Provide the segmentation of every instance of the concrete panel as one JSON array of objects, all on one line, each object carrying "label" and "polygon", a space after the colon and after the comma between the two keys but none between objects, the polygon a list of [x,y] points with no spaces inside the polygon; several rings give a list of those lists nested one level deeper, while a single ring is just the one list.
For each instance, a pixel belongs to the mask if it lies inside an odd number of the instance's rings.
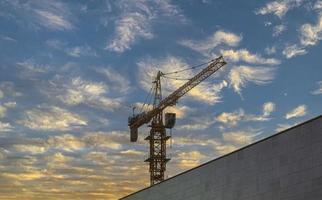
[{"label": "concrete panel", "polygon": [[173,177],[161,183],[134,193],[121,199],[126,200],[222,200],[322,200],[322,115],[316,118],[248,146]]}]

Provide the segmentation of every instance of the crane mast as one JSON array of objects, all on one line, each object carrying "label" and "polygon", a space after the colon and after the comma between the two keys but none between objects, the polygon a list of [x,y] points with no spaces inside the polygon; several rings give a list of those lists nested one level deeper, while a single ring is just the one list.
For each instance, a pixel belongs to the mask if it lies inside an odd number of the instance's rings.
[{"label": "crane mast", "polygon": [[154,96],[153,109],[147,112],[143,112],[137,115],[130,117],[128,124],[130,128],[131,142],[136,142],[138,137],[138,128],[144,124],[151,122],[150,127],[151,127],[150,134],[144,139],[149,141],[150,145],[150,151],[149,158],[144,161],[149,162],[150,180],[151,186],[164,180],[164,173],[166,169],[166,164],[170,159],[166,157],[166,142],[171,136],[167,136],[165,127],[163,121],[163,111],[167,106],[175,105],[178,100],[193,88],[217,71],[226,64],[225,59],[221,56],[210,62],[206,68],[205,68],[192,78],[168,96],[162,100],[161,83],[161,77],[164,75],[160,70],[157,74],[156,78],[153,83],[155,86]]}]

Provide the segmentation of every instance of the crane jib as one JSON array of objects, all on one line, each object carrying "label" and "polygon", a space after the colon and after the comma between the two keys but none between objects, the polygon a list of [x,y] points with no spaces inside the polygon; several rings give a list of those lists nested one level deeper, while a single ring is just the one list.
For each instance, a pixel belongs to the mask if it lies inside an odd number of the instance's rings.
[{"label": "crane jib", "polygon": [[178,99],[184,95],[207,78],[217,71],[226,64],[223,57],[221,56],[214,60],[205,68],[200,72],[184,84],[171,94],[167,97],[162,100],[157,107],[150,111],[146,113],[142,113],[130,118],[129,120],[129,124],[131,131],[137,132],[137,129],[142,125],[149,122],[154,116],[161,112],[167,107],[176,103]]}]

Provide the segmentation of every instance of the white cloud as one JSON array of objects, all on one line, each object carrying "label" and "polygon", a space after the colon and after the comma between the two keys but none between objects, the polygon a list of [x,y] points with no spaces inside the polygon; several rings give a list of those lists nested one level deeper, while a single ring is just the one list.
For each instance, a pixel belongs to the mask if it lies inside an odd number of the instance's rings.
[{"label": "white cloud", "polygon": [[4,92],[3,94],[2,90],[0,90],[0,98],[1,100],[4,96]]},{"label": "white cloud", "polygon": [[106,49],[120,53],[124,52],[125,50],[129,50],[131,45],[137,40],[141,38],[144,39],[152,39],[153,35],[151,31],[150,24],[148,17],[144,16],[143,14],[137,13],[131,13],[124,16],[116,22],[116,34],[113,40],[107,45]]},{"label": "white cloud", "polygon": [[87,121],[82,117],[76,114],[70,112],[64,109],[57,107],[44,107],[42,108],[37,108],[30,110],[25,111],[23,119],[19,121],[19,123],[31,129],[38,130],[54,130],[63,131],[70,130],[73,128],[81,126],[87,125]]},{"label": "white cloud", "polygon": [[205,157],[206,159],[206,156],[200,152],[198,151],[191,151],[189,152],[185,152],[179,153],[176,159],[179,161],[179,167],[183,169],[191,168],[196,166],[200,164]]},{"label": "white cloud", "polygon": [[[53,30],[71,30],[75,28],[74,24],[72,22],[74,17],[69,9],[68,4],[64,3],[61,1],[44,1],[40,0],[28,1],[19,1],[13,0],[4,2],[15,9],[9,9],[10,11],[14,10],[15,11],[14,15],[18,17],[12,18],[17,21],[17,23],[26,26],[24,27],[41,28],[39,27],[47,28]],[[13,13],[8,13],[9,15]]]},{"label": "white cloud", "polygon": [[125,132],[114,131],[110,132],[97,132],[87,133],[83,138],[82,136],[82,140],[86,145],[96,149],[98,148],[105,149],[111,149],[118,150],[122,148],[123,144],[129,143],[129,141],[128,132]]},{"label": "white cloud", "polygon": [[264,58],[260,55],[256,54],[252,54],[246,49],[235,50],[231,49],[232,50],[221,50],[221,53],[224,57],[226,59],[229,61],[234,62],[238,62],[242,61],[253,64],[275,65],[279,65],[280,63],[280,61],[276,59],[272,58],[267,58],[269,59]]},{"label": "white cloud", "polygon": [[239,109],[239,110],[229,113],[230,112],[224,112],[219,115],[216,117],[216,121],[219,122],[227,124],[236,125],[238,122],[242,120],[242,119],[245,115],[245,113],[243,109]]},{"label": "white cloud", "polygon": [[258,67],[240,66],[236,66],[231,69],[231,70],[229,74],[229,78],[230,86],[233,87],[234,91],[238,93],[241,93],[242,88],[245,87],[248,82],[251,82],[258,85],[263,85],[271,82],[274,78],[274,74],[275,69],[274,68],[262,67]]},{"label": "white cloud", "polygon": [[231,32],[227,32],[222,30],[218,30],[220,31],[217,31],[211,36],[202,41],[184,40],[183,40],[178,43],[198,52],[202,53],[206,55],[210,53],[214,48],[222,44],[224,44],[230,46],[237,46],[240,42],[242,39],[242,37],[235,34]]},{"label": "white cloud", "polygon": [[72,57],[91,56],[98,57],[98,55],[96,51],[94,49],[87,45],[78,46],[70,47],[68,43],[55,39],[50,39],[52,40],[47,40],[46,43],[48,46],[54,49],[62,51],[68,55]]},{"label": "white cloud", "polygon": [[307,106],[305,105],[301,105],[297,107],[292,110],[285,115],[285,118],[288,119],[294,118],[301,117],[307,114]]},{"label": "white cloud", "polygon": [[47,151],[47,148],[45,146],[39,145],[23,144],[16,144],[18,145],[13,145],[13,146],[17,151],[22,152],[27,152],[34,155],[35,154],[41,154]]},{"label": "white cloud", "polygon": [[319,1],[315,1],[317,2],[315,3],[313,8],[316,10],[322,10],[322,1],[321,0],[317,0]]},{"label": "white cloud", "polygon": [[65,135],[57,136],[53,136],[49,138],[48,139],[46,143],[51,147],[53,148],[60,149],[66,151],[70,151],[70,152],[82,149],[84,146],[85,148],[85,144],[82,140],[75,136],[70,134],[63,134]]},{"label": "white cloud", "polygon": [[263,116],[268,117],[266,116],[270,116],[272,112],[274,112],[276,107],[274,103],[272,102],[267,102],[263,104]]},{"label": "white cloud", "polygon": [[276,132],[280,132],[292,127],[298,124],[296,123],[292,124],[278,124],[276,129],[275,130]]},{"label": "white cloud", "polygon": [[318,21],[316,25],[308,24],[303,24],[300,30],[300,36],[301,44],[305,46],[312,46],[318,44],[319,41],[322,40],[322,14],[320,14],[318,18]]},{"label": "white cloud", "polygon": [[270,47],[266,47],[265,50],[265,51],[267,55],[271,55],[276,53],[276,47],[274,46]]},{"label": "white cloud", "polygon": [[48,28],[56,30],[69,30],[73,29],[73,27],[72,23],[67,20],[64,16],[57,14],[59,13],[55,13],[45,10],[35,10],[35,12],[39,17],[38,19],[40,24]]},{"label": "white cloud", "polygon": [[316,84],[318,84],[318,89],[317,89],[313,91],[312,90],[312,94],[317,95],[322,94],[322,81],[320,81]]},{"label": "white cloud", "polygon": [[[174,71],[179,70],[183,68],[188,65],[182,60],[176,57],[169,57],[171,56],[165,58],[157,60],[158,59],[153,59],[149,58],[141,60],[136,64],[139,66],[138,77],[141,87],[147,91],[149,91],[152,85],[152,79],[156,76],[158,69],[165,73]],[[220,91],[228,85],[226,81],[222,81],[218,83],[214,84],[208,81],[205,81],[199,85],[188,92],[187,95],[197,100],[205,102],[210,104],[214,104],[221,101]],[[165,96],[169,94],[184,84],[188,80],[181,80],[179,79],[186,78],[190,78],[194,76],[194,73],[190,71],[185,71],[179,74],[181,76],[175,75],[171,77],[178,77],[179,80],[172,79],[163,79],[162,84],[163,89],[164,93],[163,95]]]},{"label": "white cloud", "polygon": [[263,104],[263,113],[262,115],[258,115],[248,114],[242,109],[241,108],[233,112],[223,112],[216,117],[214,121],[222,123],[230,127],[235,126],[240,122],[243,121],[243,122],[252,121],[267,121],[271,119],[269,118],[268,118],[273,110],[274,110],[273,106],[274,104],[270,102]]},{"label": "white cloud", "polygon": [[252,143],[254,135],[251,135],[250,133],[242,131],[239,131],[235,132],[226,132],[222,134],[223,140],[229,143],[229,144],[233,144],[238,146],[242,146],[247,145],[251,143]]},{"label": "white cloud", "polygon": [[7,108],[1,105],[0,106],[0,118],[2,118],[6,115],[7,111]]},{"label": "white cloud", "polygon": [[287,56],[285,57],[287,58],[291,58],[299,55],[303,55],[307,53],[307,51],[302,47],[297,46],[299,45],[293,44],[295,45],[286,46],[284,50],[283,51],[283,55]]},{"label": "white cloud", "polygon": [[273,28],[273,36],[276,37],[281,35],[282,33],[286,31],[287,27],[285,25],[281,24],[282,25],[278,25]]},{"label": "white cloud", "polygon": [[180,21],[184,19],[180,9],[167,0],[163,1],[147,1],[141,0],[137,1],[123,0],[116,3],[117,7],[119,7],[121,11],[121,15],[117,19],[115,22],[115,33],[112,39],[107,43],[106,49],[119,53],[121,53],[132,48],[130,47],[139,40],[144,39],[152,39],[154,36],[152,28],[152,24],[157,21],[165,17],[170,19],[174,21]]},{"label": "white cloud", "polygon": [[276,1],[272,1],[268,3],[263,7],[255,11],[255,14],[260,15],[274,14],[280,18],[282,18],[288,11],[292,9],[300,6],[306,0],[280,0]]},{"label": "white cloud", "polygon": [[86,45],[84,46],[78,46],[66,49],[66,53],[71,56],[74,57],[89,56],[93,56],[97,57],[98,56],[95,51],[95,50],[90,47]]},{"label": "white cloud", "polygon": [[13,108],[16,106],[16,102],[6,102],[2,104],[0,104],[0,118],[2,118],[6,116],[8,109]]},{"label": "white cloud", "polygon": [[5,123],[0,121],[0,132],[7,132],[12,131],[13,127],[9,124],[11,123]]},{"label": "white cloud", "polygon": [[128,92],[130,89],[130,82],[128,79],[112,68],[110,67],[106,67],[108,68],[101,68],[97,69],[98,72],[104,75],[107,79],[109,81],[113,83],[110,87],[115,90],[119,92],[124,94]]},{"label": "white cloud", "polygon": [[92,82],[84,80],[80,77],[76,77],[71,79],[70,83],[61,85],[58,79],[57,83],[53,83],[58,90],[62,87],[62,91],[58,91],[60,94],[57,95],[57,98],[68,105],[73,105],[86,104],[93,107],[97,107],[108,110],[112,110],[116,108],[120,107],[120,99],[113,99],[106,96],[108,89],[107,85],[101,82]]}]

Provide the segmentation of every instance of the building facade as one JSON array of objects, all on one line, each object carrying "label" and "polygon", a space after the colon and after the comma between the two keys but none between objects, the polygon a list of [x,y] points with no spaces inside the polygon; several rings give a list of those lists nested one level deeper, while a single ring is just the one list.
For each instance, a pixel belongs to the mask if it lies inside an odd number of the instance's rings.
[{"label": "building facade", "polygon": [[139,191],[122,198],[124,200],[322,200],[322,116],[315,118],[250,145],[175,176],[163,182]]}]

